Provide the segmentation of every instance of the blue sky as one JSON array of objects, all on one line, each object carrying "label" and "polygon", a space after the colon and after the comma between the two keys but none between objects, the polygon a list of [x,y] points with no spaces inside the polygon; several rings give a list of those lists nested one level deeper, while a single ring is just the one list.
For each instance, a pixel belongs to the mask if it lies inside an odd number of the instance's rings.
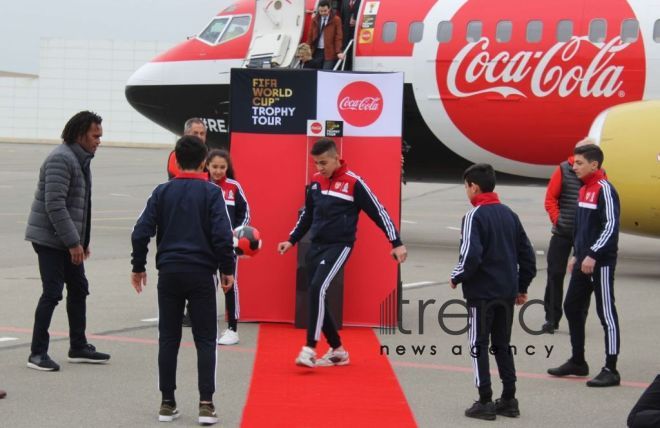
[{"label": "blue sky", "polygon": [[231,3],[231,0],[54,0],[0,0],[0,71],[38,74],[39,43],[41,38],[53,38],[103,40],[128,40],[178,42],[201,31],[211,18]]}]

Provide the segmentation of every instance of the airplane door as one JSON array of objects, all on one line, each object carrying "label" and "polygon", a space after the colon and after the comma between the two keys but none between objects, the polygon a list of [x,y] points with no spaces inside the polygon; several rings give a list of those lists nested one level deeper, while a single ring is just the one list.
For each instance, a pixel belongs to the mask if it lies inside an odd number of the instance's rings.
[{"label": "airplane door", "polygon": [[294,61],[296,50],[304,29],[305,15],[305,0],[256,0],[255,20],[253,30],[252,39],[244,65],[253,68],[276,67],[287,67]]}]

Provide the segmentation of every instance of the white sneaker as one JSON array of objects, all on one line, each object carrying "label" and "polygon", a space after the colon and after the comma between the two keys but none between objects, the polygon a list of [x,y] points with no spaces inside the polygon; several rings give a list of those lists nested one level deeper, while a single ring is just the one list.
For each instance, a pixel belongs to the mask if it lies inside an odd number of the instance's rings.
[{"label": "white sneaker", "polygon": [[238,333],[230,329],[226,329],[222,334],[220,338],[216,341],[220,345],[234,345],[239,343],[239,337]]},{"label": "white sneaker", "polygon": [[350,364],[349,353],[346,351],[337,351],[334,349],[330,348],[323,357],[316,361],[316,365],[325,367],[332,366],[342,366]]},{"label": "white sneaker", "polygon": [[303,346],[298,356],[295,361],[297,365],[302,366],[306,366],[312,368],[316,367],[316,352],[311,347]]}]

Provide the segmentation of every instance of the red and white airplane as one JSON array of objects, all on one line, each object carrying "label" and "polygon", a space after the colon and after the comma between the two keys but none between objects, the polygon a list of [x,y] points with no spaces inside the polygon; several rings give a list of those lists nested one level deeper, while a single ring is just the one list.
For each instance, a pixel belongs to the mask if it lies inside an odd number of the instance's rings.
[{"label": "red and white airplane", "polygon": [[[626,102],[660,98],[660,2],[645,0],[497,0],[414,0],[362,0],[356,24],[353,69],[357,71],[400,71],[405,73],[404,112],[404,138],[413,147],[405,168],[434,169],[448,155],[445,147],[471,162],[489,162],[499,171],[531,177],[548,177],[553,169],[572,152],[573,145],[588,133],[593,120],[607,108]],[[195,116],[205,119],[211,142],[227,143],[229,70],[266,57],[270,66],[287,67],[293,65],[296,46],[304,40],[317,0],[238,0],[218,14],[199,35],[182,43],[137,70],[127,82],[126,95],[130,103],[145,116],[178,134],[187,118]]]}]

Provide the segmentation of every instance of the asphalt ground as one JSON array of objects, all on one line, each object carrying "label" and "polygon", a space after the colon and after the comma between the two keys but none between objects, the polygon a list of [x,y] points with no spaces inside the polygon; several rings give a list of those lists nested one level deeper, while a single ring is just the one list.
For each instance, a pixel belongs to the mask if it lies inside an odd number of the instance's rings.
[{"label": "asphalt ground", "polygon": [[[35,306],[41,291],[36,255],[22,238],[41,162],[53,146],[25,144],[0,144],[0,315],[0,389],[8,390],[8,397],[0,402],[0,427],[156,426],[160,396],[157,385],[156,272],[150,258],[148,289],[139,297],[130,286],[130,231],[152,188],[164,179],[168,150],[101,147],[92,165],[94,175],[92,257],[85,263],[91,291],[88,301],[88,338],[99,350],[113,355],[109,364],[101,366],[67,364],[68,328],[64,303],[58,306],[52,319],[50,356],[62,365],[60,373],[43,373],[26,368]],[[459,175],[444,173],[440,165],[437,183],[409,183],[403,188],[402,235],[410,256],[402,268],[404,288],[403,327],[412,333],[383,334],[376,329],[382,344],[388,347],[390,359],[419,427],[472,427],[488,423],[465,418],[462,413],[477,397],[465,335],[447,334],[436,320],[442,303],[462,297],[460,291],[448,288],[448,276],[457,260],[460,220],[469,207]],[[547,368],[561,364],[571,354],[566,320],[555,335],[532,335],[525,332],[519,321],[514,322],[512,344],[516,346],[515,362],[518,372],[518,394],[522,415],[519,419],[500,418],[491,425],[537,427],[624,426],[627,414],[645,387],[660,370],[659,312],[660,296],[660,240],[622,235],[614,289],[620,319],[622,348],[619,363],[623,386],[604,389],[587,389],[583,379],[554,379],[545,374]],[[223,427],[238,427],[248,391],[259,325],[243,322],[239,327],[241,345],[219,349],[216,402]],[[545,255],[550,237],[549,223],[543,207],[545,189],[536,181],[505,181],[496,188],[503,202],[512,207],[520,216],[537,253],[539,271],[529,290],[530,299],[542,299],[545,282]],[[196,426],[197,399],[195,351],[190,330],[186,328],[179,358],[177,399],[182,415],[175,426]],[[592,303],[587,329],[586,356],[594,375],[604,363],[603,333]],[[541,305],[531,305],[524,315],[525,325],[537,330],[544,320]],[[446,327],[457,331],[466,325],[464,318],[446,319]],[[460,306],[452,305],[445,313],[461,313]],[[500,394],[500,386],[494,373],[494,395]],[[426,305],[423,318],[419,316],[420,301]],[[386,421],[374,421],[374,426],[387,426]],[[384,346],[372,352],[387,352]],[[291,349],[292,361],[298,349]],[[496,370],[493,357],[490,368]]]}]

